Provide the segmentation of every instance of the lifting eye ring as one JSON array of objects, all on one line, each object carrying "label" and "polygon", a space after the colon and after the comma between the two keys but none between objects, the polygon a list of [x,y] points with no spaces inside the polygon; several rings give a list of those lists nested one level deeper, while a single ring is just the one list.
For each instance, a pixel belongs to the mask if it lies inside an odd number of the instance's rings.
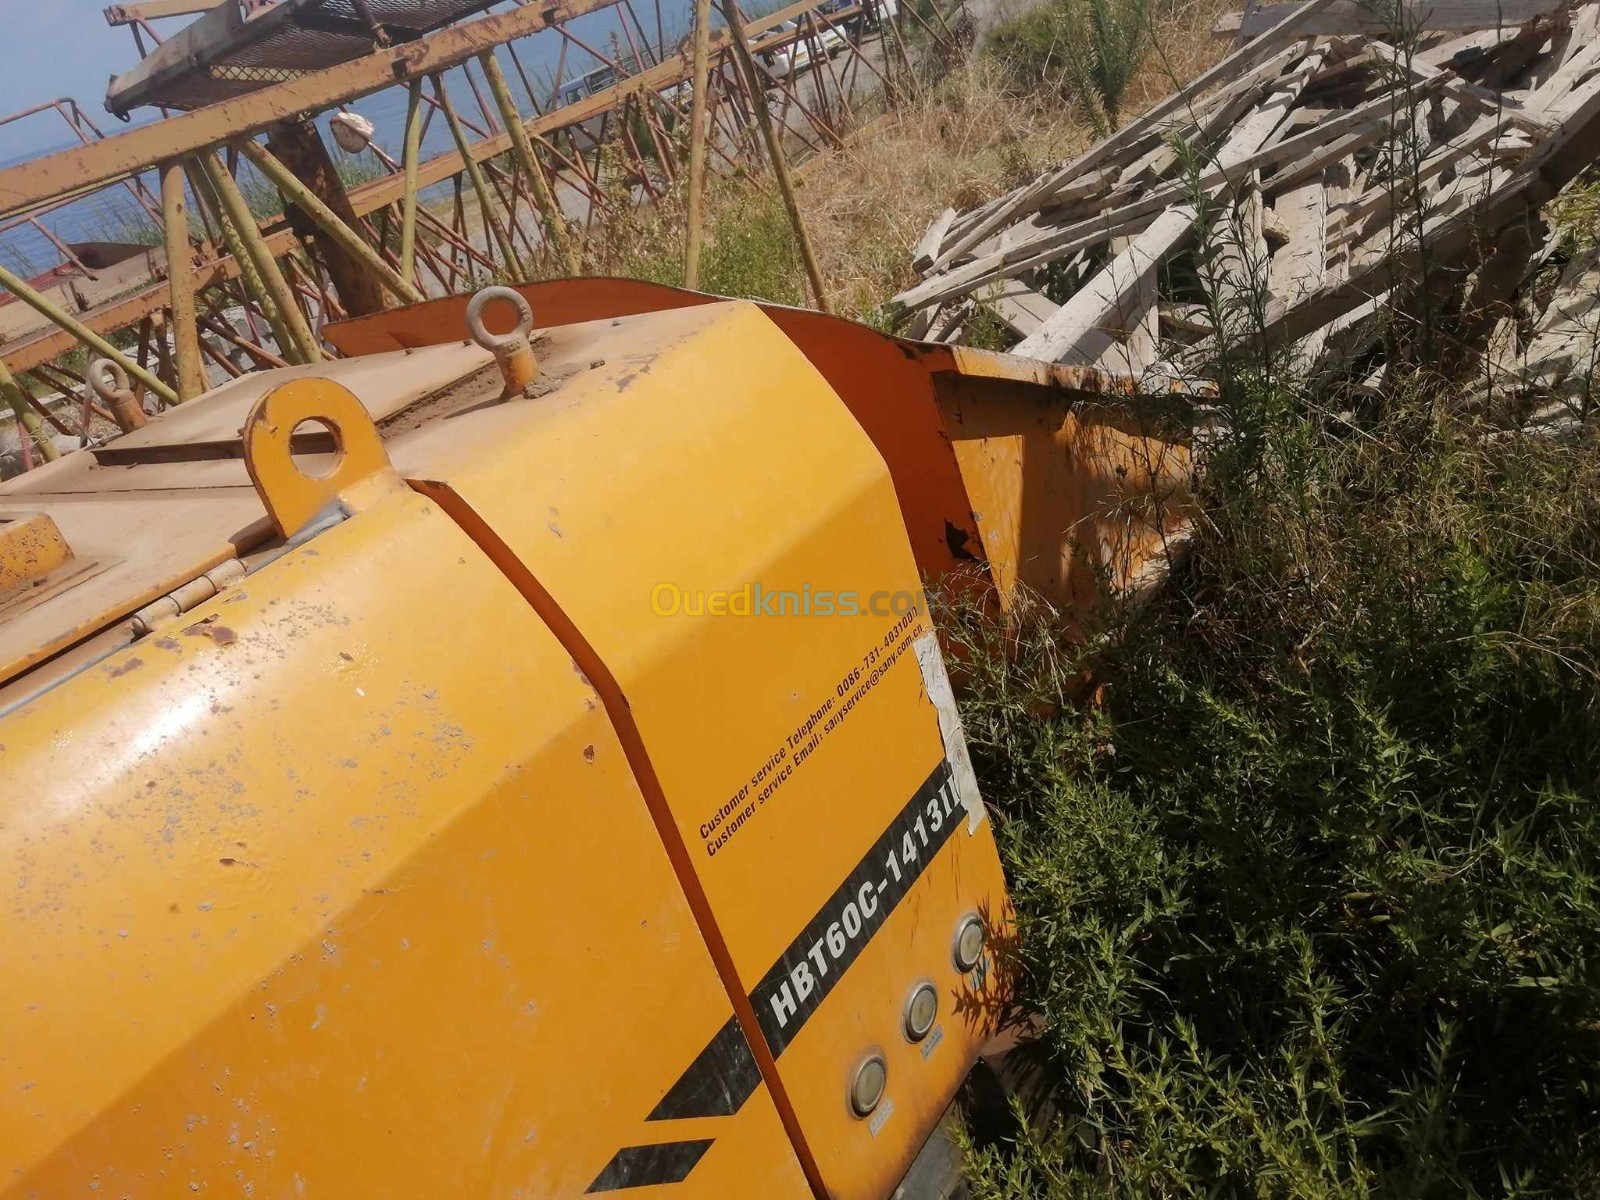
[{"label": "lifting eye ring", "polygon": [[[529,390],[538,378],[538,364],[529,340],[533,325],[533,311],[527,299],[517,291],[501,285],[482,289],[471,298],[466,311],[466,322],[472,338],[478,345],[492,353],[500,369],[506,385],[505,398],[532,394]],[[511,304],[518,313],[518,324],[512,332],[505,334],[494,334],[483,324],[483,315],[488,306],[495,303]]]},{"label": "lifting eye ring", "polygon": [[148,419],[131,388],[128,372],[122,362],[114,358],[98,358],[91,363],[86,376],[90,387],[110,407],[112,416],[119,429],[125,433],[141,428],[147,424]]},{"label": "lifting eye ring", "polygon": [[[466,311],[466,321],[473,340],[483,348],[497,354],[514,351],[526,345],[533,326],[533,311],[527,299],[515,290],[501,285],[482,289],[471,298]],[[483,315],[488,306],[498,302],[509,303],[518,312],[518,323],[514,330],[505,334],[496,334],[487,329],[483,322]]]},{"label": "lifting eye ring", "polygon": [[108,358],[98,358],[90,366],[88,374],[89,381],[96,393],[104,400],[111,402],[117,398],[115,393],[131,391],[130,378],[121,363]]}]

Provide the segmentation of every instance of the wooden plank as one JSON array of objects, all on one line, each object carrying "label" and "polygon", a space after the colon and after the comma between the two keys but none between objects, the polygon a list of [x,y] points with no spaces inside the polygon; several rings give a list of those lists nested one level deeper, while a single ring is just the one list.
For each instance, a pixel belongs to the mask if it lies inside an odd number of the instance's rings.
[{"label": "wooden plank", "polygon": [[[1185,141],[1204,149],[1214,146],[1218,138],[1244,114],[1259,104],[1266,91],[1266,84],[1252,81],[1248,86],[1230,89],[1223,102],[1202,117],[1198,125],[1187,125],[1172,132]],[[1124,171],[1118,182],[1123,188],[1133,184],[1154,183],[1166,177],[1178,163],[1178,155],[1170,135],[1162,138],[1152,150]]]},{"label": "wooden plank", "polygon": [[1525,122],[1537,130],[1548,131],[1548,126],[1535,115],[1525,111],[1524,106],[1503,93],[1475,85],[1437,67],[1419,61],[1384,43],[1374,40],[1368,44],[1369,52],[1389,63],[1392,68],[1422,82],[1436,82],[1441,93],[1480,113],[1501,114],[1521,114]]},{"label": "wooden plank", "polygon": [[1013,349],[1012,353],[1049,362],[1070,361],[1087,333],[1101,329],[1153,281],[1161,258],[1179,245],[1192,231],[1198,214],[1192,205],[1184,205],[1165,211],[1048,320]]},{"label": "wooden plank", "polygon": [[1053,301],[1016,280],[1008,280],[996,285],[977,298],[983,305],[1020,337],[1027,337],[1056,312],[1058,307]]},{"label": "wooden plank", "polygon": [[1565,28],[1558,30],[1553,37],[1550,49],[1529,71],[1528,81],[1535,91],[1551,78],[1580,52],[1592,46],[1600,29],[1600,5],[1588,2],[1571,14]]},{"label": "wooden plank", "polygon": [[[1156,273],[1150,272],[1141,279],[1140,285],[1117,315],[1114,336],[1121,335],[1115,345],[1100,351],[1094,357],[1093,362],[1102,369],[1134,377],[1141,377],[1156,364],[1159,338],[1159,318]],[[1112,242],[1113,253],[1119,253],[1126,248],[1126,238]],[[1080,347],[1078,354],[1086,353]]]},{"label": "wooden plank", "polygon": [[[1267,312],[1266,333],[1296,342],[1365,302],[1415,278],[1417,239],[1404,237],[1371,261],[1352,265],[1345,277],[1332,273],[1322,288],[1294,303],[1275,302]],[[1421,242],[1436,261],[1447,262],[1475,240],[1488,238],[1526,207],[1526,190],[1540,177],[1536,167],[1526,166],[1516,172],[1495,170],[1490,202],[1480,207],[1453,210],[1430,216],[1424,224]]]},{"label": "wooden plank", "polygon": [[1115,177],[1112,173],[1093,170],[1047,193],[1040,190],[1027,199],[1020,199],[1003,209],[998,209],[983,221],[973,224],[967,231],[948,243],[929,269],[937,270],[984,244],[995,232],[1033,213],[1047,208],[1054,209],[1100,193],[1106,189]]},{"label": "wooden plank", "polygon": [[[1419,183],[1432,179],[1447,169],[1457,167],[1463,160],[1476,153],[1487,155],[1492,145],[1511,121],[1508,113],[1504,116],[1485,116],[1460,136],[1437,144],[1417,166],[1407,182]],[[1386,181],[1347,203],[1336,221],[1330,223],[1328,235],[1335,239],[1353,235],[1359,227],[1390,211],[1396,198],[1395,189]]]},{"label": "wooden plank", "polygon": [[1522,373],[1525,384],[1562,396],[1574,396],[1587,393],[1596,365],[1596,334],[1600,327],[1600,249],[1590,248],[1581,252],[1566,267],[1528,347]]},{"label": "wooden plank", "polygon": [[1287,231],[1288,240],[1269,261],[1268,285],[1273,297],[1292,301],[1321,287],[1325,276],[1326,211],[1327,189],[1324,179],[1318,178],[1303,183],[1281,194],[1274,203],[1273,210]]},{"label": "wooden plank", "polygon": [[1286,16],[1281,25],[1267,36],[1243,46],[1066,165],[1017,191],[1012,205],[998,207],[948,251],[935,266],[943,266],[983,240],[1018,213],[1029,211],[1025,206],[1052,195],[1072,179],[1097,168],[1121,154],[1140,139],[1152,133],[1163,120],[1187,108],[1198,97],[1217,85],[1230,82],[1276,52],[1283,41],[1295,36],[1324,9],[1340,0],[1309,0],[1301,11]]},{"label": "wooden plank", "polygon": [[1268,252],[1263,232],[1263,201],[1258,180],[1252,179],[1234,190],[1211,220],[1208,237],[1212,252],[1211,278],[1201,282],[1214,284],[1216,292],[1211,308],[1223,319],[1224,327],[1233,338],[1247,337],[1263,305],[1268,282]]},{"label": "wooden plank", "polygon": [[957,213],[953,207],[947,207],[930,225],[913,250],[912,259],[914,268],[920,271],[926,270],[937,256]]},{"label": "wooden plank", "polygon": [[1489,52],[1521,35],[1520,27],[1496,27],[1465,33],[1419,51],[1415,56],[1415,61],[1432,66],[1446,66],[1459,56]]},{"label": "wooden plank", "polygon": [[[1078,342],[1089,330],[1101,328],[1151,282],[1160,261],[1191,234],[1198,214],[1195,207],[1187,203],[1163,213],[1037,331],[1014,349],[1015,353],[1054,362],[1071,353]],[[1309,76],[1322,64],[1323,52],[1312,53],[1291,75],[1287,76],[1255,113],[1241,122],[1217,155],[1219,168],[1236,167],[1256,153],[1292,107]]]},{"label": "wooden plank", "polygon": [[[1150,195],[1112,211],[1060,229],[1033,242],[990,255],[941,275],[935,275],[894,298],[894,303],[909,310],[966,293],[988,281],[1042,265],[1132,230],[1162,211],[1194,194],[1195,184],[1185,179],[1154,190]],[[1248,175],[1251,171],[1311,152],[1292,169],[1295,177],[1314,173],[1380,136],[1384,121],[1394,114],[1392,100],[1382,98],[1325,123],[1322,127],[1268,148],[1236,164],[1214,166],[1201,175],[1197,187],[1207,192]],[[1321,145],[1324,137],[1335,137],[1334,141]],[[1336,136],[1352,129],[1357,130],[1346,137]],[[1275,177],[1268,186],[1281,182]]]},{"label": "wooden plank", "polygon": [[[1407,30],[1481,30],[1519,25],[1562,9],[1568,0],[1406,0],[1404,22]],[[1315,35],[1391,32],[1395,22],[1360,0],[1335,0],[1297,28],[1306,35]],[[1220,18],[1213,27],[1213,35],[1219,38],[1243,37],[1248,43],[1287,21],[1305,15],[1306,4],[1291,2],[1263,6],[1248,14],[1232,13]]]}]

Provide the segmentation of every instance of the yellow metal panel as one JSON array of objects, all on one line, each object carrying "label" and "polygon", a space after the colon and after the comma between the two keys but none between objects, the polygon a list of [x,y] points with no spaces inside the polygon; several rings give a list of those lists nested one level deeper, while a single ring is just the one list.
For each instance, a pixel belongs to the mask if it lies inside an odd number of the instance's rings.
[{"label": "yellow metal panel", "polygon": [[[923,576],[937,580],[953,573],[964,582],[991,570],[1003,604],[1019,580],[1070,612],[1097,597],[1092,563],[1103,546],[1114,543],[1114,576],[1137,577],[1148,560],[1163,557],[1168,539],[1193,514],[1186,490],[1190,456],[1177,428],[1160,426],[1161,401],[1146,380],[964,347],[900,340],[850,321],[811,311],[764,303],[761,309],[821,373],[879,449],[893,479],[912,550]],[[638,280],[585,277],[516,285],[540,321],[566,324],[551,330],[555,363],[570,352],[574,326],[605,327],[622,318],[718,303],[715,297]],[[325,333],[346,354],[377,354],[401,348],[435,347],[467,336],[467,296],[454,296],[336,324]],[[629,337],[649,337],[656,323],[629,321]],[[1187,391],[1175,384],[1154,390]]]},{"label": "yellow metal panel", "polygon": [[739,1075],[738,1055],[705,1056],[732,1013],[620,748],[590,685],[512,587],[447,517],[404,491],[339,525],[178,621],[171,633],[128,648],[0,722],[0,859],[14,883],[0,937],[0,1195],[11,1197],[230,1195],[268,1197],[569,1197],[602,1183],[662,1181],[636,1195],[804,1197],[806,1185],[765,1088],[720,1118],[714,1102],[677,1106],[702,1118],[645,1123],[693,1062],[704,1093]]},{"label": "yellow metal panel", "polygon": [[[546,401],[517,401],[439,426],[394,454],[485,523],[616,680],[660,788],[682,866],[705,895],[716,940],[726,945],[744,1012],[760,1024],[805,1146],[830,1196],[859,1200],[887,1196],[956,1089],[993,1017],[993,986],[975,991],[951,963],[951,941],[961,916],[979,910],[1004,923],[1004,888],[989,826],[952,807],[939,722],[916,650],[930,630],[899,508],[884,462],[842,403],[794,346],[753,306],[732,303],[619,322],[616,339],[631,349],[626,369],[582,375]],[[880,615],[736,615],[758,585],[766,593],[852,593]],[[853,1117],[845,1100],[852,1067],[873,1050],[889,1061],[889,1097],[870,1121]],[[938,1037],[914,1046],[901,1033],[903,1004],[918,981],[934,982],[941,1000]],[[665,615],[660,585],[671,585],[697,615]]]},{"label": "yellow metal panel", "polygon": [[[948,375],[938,380],[938,399],[982,539],[982,551],[1000,597],[1009,599],[1019,584],[1059,607],[1070,621],[1092,611],[1107,586],[1125,588],[1147,564],[1163,556],[1170,541],[1188,526],[1195,510],[1189,486],[1193,458],[1185,445],[1155,437],[1121,406],[1023,388],[1009,380],[978,375]],[[966,365],[986,363],[983,357],[967,356]]]},{"label": "yellow metal panel", "polygon": [[63,566],[72,558],[72,551],[52,518],[43,512],[12,517],[0,516],[0,600],[8,599],[3,594],[26,584],[31,584]]},{"label": "yellow metal panel", "polygon": [[[93,494],[44,497],[31,495],[15,498],[0,492],[0,519],[24,516],[45,506],[79,559],[95,564],[46,601],[0,622],[0,684],[239,553],[241,546],[260,541],[267,529],[254,527],[263,510],[252,488],[188,492],[166,496],[119,497]],[[79,452],[50,465],[54,469],[90,459]],[[46,474],[44,468],[21,478]]]}]

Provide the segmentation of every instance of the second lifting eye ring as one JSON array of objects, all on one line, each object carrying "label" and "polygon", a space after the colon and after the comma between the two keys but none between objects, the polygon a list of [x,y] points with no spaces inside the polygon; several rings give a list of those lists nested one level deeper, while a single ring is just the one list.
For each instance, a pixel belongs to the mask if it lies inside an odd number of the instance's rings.
[{"label": "second lifting eye ring", "polygon": [[[528,394],[528,390],[538,377],[538,364],[530,343],[534,315],[530,303],[522,294],[508,287],[496,286],[481,290],[472,297],[465,313],[469,332],[476,343],[493,354],[505,381],[507,398]],[[518,315],[517,325],[510,333],[494,334],[484,324],[484,315],[489,306],[495,304],[511,305]]]},{"label": "second lifting eye ring", "polygon": [[[529,300],[513,289],[502,286],[494,286],[482,290],[475,294],[469,303],[466,314],[468,328],[474,342],[492,352],[515,351],[519,343],[526,344],[533,327],[534,315]],[[483,321],[484,313],[491,304],[507,303],[517,311],[518,319],[516,327],[509,333],[497,334],[487,329]]]}]

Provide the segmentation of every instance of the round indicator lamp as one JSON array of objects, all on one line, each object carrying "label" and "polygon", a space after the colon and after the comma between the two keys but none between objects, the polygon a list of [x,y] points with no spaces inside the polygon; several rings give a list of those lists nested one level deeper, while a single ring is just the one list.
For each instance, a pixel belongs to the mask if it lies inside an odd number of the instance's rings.
[{"label": "round indicator lamp", "polygon": [[849,1098],[852,1111],[859,1118],[866,1118],[877,1108],[883,1097],[887,1081],[887,1064],[880,1054],[871,1054],[856,1067],[850,1086]]},{"label": "round indicator lamp", "polygon": [[977,967],[983,956],[986,936],[982,918],[975,913],[963,919],[957,928],[953,944],[953,957],[956,968],[963,973],[970,972]]},{"label": "round indicator lamp", "polygon": [[938,995],[932,984],[924,982],[915,987],[909,995],[904,1012],[904,1030],[907,1037],[913,1043],[922,1041],[932,1029],[938,1014]]}]

